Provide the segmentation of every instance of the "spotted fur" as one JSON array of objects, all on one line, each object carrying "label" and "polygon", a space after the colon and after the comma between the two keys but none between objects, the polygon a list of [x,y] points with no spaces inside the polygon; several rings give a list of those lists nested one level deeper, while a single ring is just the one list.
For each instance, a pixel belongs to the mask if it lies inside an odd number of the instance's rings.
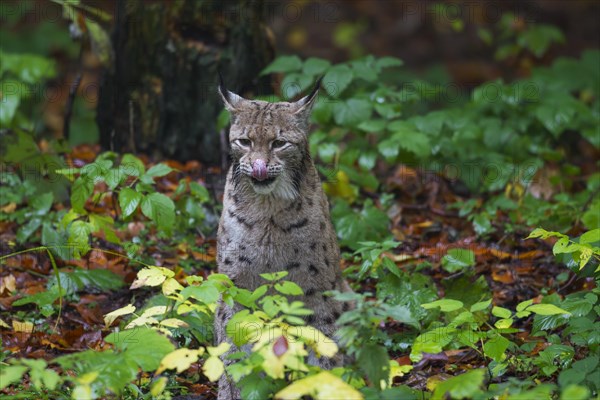
[{"label": "spotted fur", "polygon": [[[226,180],[223,211],[218,232],[218,261],[219,272],[226,274],[240,287],[253,290],[265,282],[258,274],[284,270],[290,272],[286,278],[301,286],[306,294],[293,299],[302,301],[315,312],[305,320],[332,338],[335,332],[335,321],[342,311],[342,304],[322,295],[325,290],[348,288],[341,275],[339,248],[330,218],[327,199],[322,189],[316,169],[309,153],[308,138],[308,120],[312,106],[316,98],[317,90],[296,102],[271,103],[245,99],[221,87],[220,93],[231,116],[230,141],[232,164]],[[230,341],[225,334],[225,325],[237,310],[220,303],[215,322],[217,341]],[[239,392],[225,374],[219,382],[219,400],[231,400],[239,397]],[[259,181],[252,174],[258,159],[261,169],[266,161],[266,179]],[[326,367],[331,365],[330,360],[315,360],[316,364]]]}]

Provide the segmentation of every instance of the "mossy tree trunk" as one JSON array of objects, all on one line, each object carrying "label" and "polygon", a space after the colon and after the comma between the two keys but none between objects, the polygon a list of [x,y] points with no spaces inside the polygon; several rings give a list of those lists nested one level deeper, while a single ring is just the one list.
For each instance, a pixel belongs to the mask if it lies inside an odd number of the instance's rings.
[{"label": "mossy tree trunk", "polygon": [[184,0],[170,2],[154,2],[135,0],[120,0],[117,6],[115,28],[112,38],[115,56],[114,68],[106,72],[100,86],[97,119],[103,148],[120,152],[143,152],[155,156],[184,160],[196,159],[209,164],[218,163],[220,142],[215,122],[222,106],[217,94],[218,70],[222,73],[229,88],[242,93],[257,87],[265,87],[269,83],[257,81],[259,73],[273,58],[272,44],[264,20],[264,5],[262,0],[238,1],[218,1]]}]

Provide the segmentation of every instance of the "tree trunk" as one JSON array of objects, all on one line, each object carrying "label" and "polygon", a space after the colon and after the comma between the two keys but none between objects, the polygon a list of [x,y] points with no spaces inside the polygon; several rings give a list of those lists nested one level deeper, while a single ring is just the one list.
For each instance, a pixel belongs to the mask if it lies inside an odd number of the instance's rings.
[{"label": "tree trunk", "polygon": [[242,93],[256,87],[268,87],[268,82],[258,80],[258,73],[274,58],[269,32],[264,24],[265,14],[263,0],[240,0],[218,1],[186,0],[153,2],[142,0],[119,0],[117,7],[115,25],[112,39],[115,56],[114,68],[107,70],[100,86],[97,119],[103,149],[121,152],[143,152],[154,156],[172,158],[185,161],[193,158],[209,164],[218,163],[220,142],[216,124],[222,105],[217,95],[218,71],[222,73],[229,89]]}]

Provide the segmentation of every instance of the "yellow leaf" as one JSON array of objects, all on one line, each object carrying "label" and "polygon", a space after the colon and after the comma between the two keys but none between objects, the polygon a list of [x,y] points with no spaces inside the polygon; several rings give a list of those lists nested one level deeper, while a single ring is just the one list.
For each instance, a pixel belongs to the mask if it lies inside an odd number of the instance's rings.
[{"label": "yellow leaf", "polygon": [[153,317],[147,316],[141,316],[137,318],[128,323],[125,327],[125,329],[129,329],[133,328],[137,326],[152,325],[157,325],[159,321]]},{"label": "yellow leaf", "polygon": [[70,396],[74,399],[92,399],[96,398],[96,397],[92,395],[92,391],[91,386],[87,385],[78,385],[73,389],[72,396]]},{"label": "yellow leaf", "polygon": [[197,350],[193,350],[185,348],[181,348],[174,351],[166,355],[162,360],[158,368],[154,374],[157,375],[164,371],[168,369],[176,369],[178,373],[179,373],[189,368],[191,364],[197,362],[199,356],[203,354],[204,350],[203,348]]},{"label": "yellow leaf", "polygon": [[[592,256],[592,252],[593,253],[591,248],[583,247],[580,254],[579,259],[579,266],[580,270],[583,269]],[[0,292],[1,294],[1,289]]]},{"label": "yellow leaf", "polygon": [[0,327],[9,328],[11,327],[7,324],[1,319],[0,320]]},{"label": "yellow leaf", "polygon": [[151,386],[150,393],[153,397],[156,397],[160,395],[164,390],[168,382],[168,378],[164,377],[160,377],[153,382]]},{"label": "yellow leaf", "polygon": [[33,323],[29,322],[22,322],[14,320],[12,322],[13,329],[15,332],[19,332],[32,333],[34,328],[34,327]]},{"label": "yellow leaf", "polygon": [[143,312],[141,316],[147,317],[152,316],[165,314],[167,310],[167,306],[155,306],[147,309]]},{"label": "yellow leaf", "polygon": [[306,342],[320,355],[331,358],[338,352],[338,347],[334,340],[328,337],[322,332],[311,326],[288,326],[285,333],[302,339]]},{"label": "yellow leaf", "polygon": [[389,377],[388,382],[389,387],[391,387],[393,382],[394,377],[401,377],[412,370],[414,366],[410,365],[399,365],[397,361],[393,360],[390,360],[390,373]]},{"label": "yellow leaf", "polygon": [[16,281],[15,276],[11,274],[5,277],[1,278],[0,279],[0,294],[2,294],[5,290],[9,292],[10,293],[15,292],[16,288]]},{"label": "yellow leaf", "polygon": [[176,294],[182,290],[183,290],[183,286],[176,280],[172,278],[167,278],[169,279],[166,279],[162,286],[162,290],[164,295],[167,296],[174,294]]},{"label": "yellow leaf", "polygon": [[160,322],[159,325],[174,328],[187,327],[190,325],[184,321],[181,320],[176,318],[169,318]]},{"label": "yellow leaf", "polygon": [[349,179],[346,173],[342,171],[338,171],[335,178],[332,182],[327,182],[323,183],[323,188],[326,193],[331,196],[335,197],[339,197],[343,198],[347,200],[351,203],[356,199],[358,190],[349,183]]},{"label": "yellow leaf", "polygon": [[316,375],[295,381],[292,384],[275,394],[275,399],[286,400],[294,400],[299,399],[303,396],[311,396],[316,400],[335,400],[339,399],[352,400],[363,400],[362,394],[338,377],[327,371],[323,371]]},{"label": "yellow leaf", "polygon": [[130,304],[126,306],[109,313],[104,316],[104,320],[106,327],[110,326],[117,318],[121,316],[126,315],[133,313],[136,309],[136,307],[131,304]]},{"label": "yellow leaf", "polygon": [[222,342],[216,347],[208,347],[206,348],[208,353],[212,356],[216,356],[217,357],[222,355],[229,350],[231,346],[230,344],[226,342]]},{"label": "yellow leaf", "polygon": [[220,378],[224,371],[224,366],[222,361],[216,356],[212,356],[207,359],[203,365],[202,369],[206,377],[208,377],[211,382],[217,381]]},{"label": "yellow leaf", "polygon": [[0,207],[0,211],[9,214],[16,210],[16,203],[12,202],[3,207],[1,209]]},{"label": "yellow leaf", "polygon": [[88,385],[94,382],[97,378],[99,374],[99,371],[91,371],[93,372],[86,373],[76,378],[77,382],[80,384],[84,385]]},{"label": "yellow leaf", "polygon": [[174,276],[174,272],[164,267],[151,266],[138,271],[137,278],[130,287],[130,289],[136,289],[143,286],[149,286],[151,287],[161,285],[166,279]]},{"label": "yellow leaf", "polygon": [[180,314],[184,314],[195,310],[198,308],[196,306],[188,302],[181,304],[177,307],[177,314],[182,315]]}]

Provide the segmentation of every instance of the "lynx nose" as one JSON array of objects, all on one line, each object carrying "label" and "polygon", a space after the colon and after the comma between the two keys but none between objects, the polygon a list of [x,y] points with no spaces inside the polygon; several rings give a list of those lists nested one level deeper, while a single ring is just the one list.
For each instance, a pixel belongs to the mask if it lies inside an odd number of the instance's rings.
[{"label": "lynx nose", "polygon": [[267,167],[266,162],[262,159],[257,159],[253,162],[252,167],[252,177],[260,181],[267,179],[268,175],[267,172]]}]

